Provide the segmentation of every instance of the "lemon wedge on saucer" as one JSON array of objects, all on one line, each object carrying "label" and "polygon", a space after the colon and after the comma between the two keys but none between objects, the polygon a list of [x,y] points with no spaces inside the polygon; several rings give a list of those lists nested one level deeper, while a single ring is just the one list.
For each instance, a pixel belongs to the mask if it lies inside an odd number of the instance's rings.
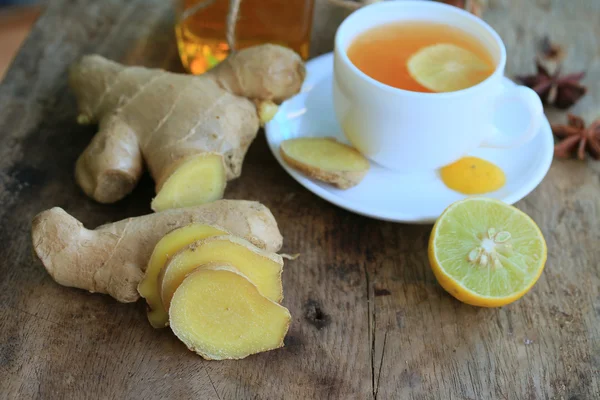
[{"label": "lemon wedge on saucer", "polygon": [[423,86],[435,92],[450,92],[465,89],[475,85],[486,79],[493,71],[493,67],[472,52],[452,44],[435,44],[421,49],[411,56],[407,63],[409,73],[413,79]]},{"label": "lemon wedge on saucer", "polygon": [[484,307],[496,307],[508,304],[520,298],[531,289],[543,271],[547,256],[547,247],[541,231],[531,218],[516,208],[498,200],[486,198],[470,198],[453,203],[445,210],[435,223],[429,242],[429,260],[434,273],[441,286],[450,294],[464,303]]}]

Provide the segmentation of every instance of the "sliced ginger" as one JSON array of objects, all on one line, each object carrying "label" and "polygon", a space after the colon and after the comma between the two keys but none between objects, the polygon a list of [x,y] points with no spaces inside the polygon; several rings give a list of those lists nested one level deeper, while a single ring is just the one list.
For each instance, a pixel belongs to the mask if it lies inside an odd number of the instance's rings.
[{"label": "sliced ginger", "polygon": [[261,295],[256,286],[237,269],[228,265],[212,265],[196,269],[185,278],[174,293],[169,312],[170,326],[176,336],[190,349],[206,359],[216,360],[245,358],[249,355],[282,347],[284,338],[287,332],[291,318],[289,310]]},{"label": "sliced ginger", "polygon": [[215,226],[204,224],[192,224],[174,230],[166,234],[155,246],[149,261],[144,277],[138,286],[138,291],[141,296],[144,297],[148,305],[148,309],[147,314],[149,321],[154,328],[161,328],[165,327],[168,321],[168,316],[167,312],[163,306],[158,286],[158,277],[163,267],[169,258],[189,244],[213,236],[226,235],[229,233],[223,229]]},{"label": "sliced ginger", "polygon": [[227,177],[222,155],[214,153],[208,153],[191,157],[187,159],[177,167],[160,188],[157,195],[152,201],[151,208],[155,211],[161,211],[166,209],[187,207],[211,202],[222,198],[224,193],[227,181]]},{"label": "sliced ginger", "polygon": [[228,235],[211,237],[196,242],[186,247],[171,257],[163,268],[160,274],[158,284],[163,304],[165,310],[169,310],[172,297],[177,288],[189,273],[196,268],[215,263],[227,263],[232,265],[249,279],[258,289],[261,294],[273,301],[279,302],[283,299],[281,277],[283,265],[283,258],[277,254],[261,250],[243,239]]},{"label": "sliced ginger", "polygon": [[312,178],[326,182],[342,189],[346,189],[356,185],[363,179],[369,169],[369,161],[355,149],[332,138],[300,138],[287,140],[281,143],[280,151],[282,158],[292,167]]},{"label": "sliced ginger", "polygon": [[32,221],[32,242],[35,253],[54,280],[61,285],[80,288],[94,292],[105,293],[122,302],[133,302],[139,299],[138,285],[143,277],[154,247],[165,234],[173,229],[195,223],[200,223],[221,226],[228,231],[270,251],[278,251],[282,244],[282,238],[274,218],[268,208],[257,202],[238,200],[220,200],[200,206],[168,210],[148,215],[131,218],[97,227],[94,231],[87,229],[77,220],[60,208],[56,207],[38,214]]}]

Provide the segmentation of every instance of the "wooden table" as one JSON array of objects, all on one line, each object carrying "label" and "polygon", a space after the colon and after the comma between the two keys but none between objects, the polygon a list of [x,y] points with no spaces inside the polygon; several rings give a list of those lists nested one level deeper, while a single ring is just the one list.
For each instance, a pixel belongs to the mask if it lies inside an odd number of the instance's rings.
[{"label": "wooden table", "polygon": [[[287,263],[284,275],[285,303],[294,317],[284,348],[238,361],[207,362],[190,352],[167,330],[153,330],[146,320],[143,303],[121,305],[109,297],[57,286],[31,256],[30,219],[39,211],[59,205],[90,226],[148,212],[154,184],[146,177],[132,195],[115,205],[98,205],[83,195],[73,179],[74,162],[95,131],[75,124],[75,102],[66,85],[66,67],[85,53],[96,52],[125,63],[179,70],[172,29],[172,13],[167,0],[58,0],[50,1],[0,87],[0,342],[0,398],[81,399],[86,398],[153,399],[327,399],[589,399],[600,398],[600,162],[555,161],[543,184],[517,206],[539,223],[548,242],[549,256],[546,270],[533,290],[524,299],[500,309],[481,309],[459,303],[440,289],[427,263],[426,248],[431,227],[386,223],[351,214],[326,202],[302,188],[278,166],[261,137],[251,146],[242,178],[228,185],[227,197],[259,200],[271,208],[285,237],[284,251],[303,254],[297,261]],[[533,71],[533,45],[546,33],[569,49],[566,70],[588,69],[589,95],[573,110],[589,119],[600,116],[600,3],[596,0],[492,0],[484,17],[501,33],[509,49],[509,73]],[[333,31],[345,14],[322,1],[317,4],[313,51],[317,54],[331,50]],[[565,117],[552,114],[554,121]]]}]

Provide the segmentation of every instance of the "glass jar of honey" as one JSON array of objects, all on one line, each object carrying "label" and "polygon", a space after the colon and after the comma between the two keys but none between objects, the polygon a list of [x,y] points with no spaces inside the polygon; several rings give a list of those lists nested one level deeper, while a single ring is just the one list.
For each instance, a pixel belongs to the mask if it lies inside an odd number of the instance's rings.
[{"label": "glass jar of honey", "polygon": [[[304,59],[308,59],[314,0],[241,0],[235,26],[235,48],[239,49],[263,43],[273,43],[289,47],[301,55]],[[177,14],[176,34],[179,53],[184,67],[193,74],[201,74],[217,64],[226,57],[230,50],[226,38],[228,12],[230,8],[230,0],[176,0]]]}]

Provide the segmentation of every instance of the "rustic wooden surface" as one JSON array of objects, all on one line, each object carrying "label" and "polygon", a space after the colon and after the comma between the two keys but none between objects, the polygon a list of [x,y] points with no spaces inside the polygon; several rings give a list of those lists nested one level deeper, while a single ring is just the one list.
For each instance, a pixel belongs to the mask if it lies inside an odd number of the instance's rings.
[{"label": "rustic wooden surface", "polygon": [[[0,398],[79,399],[89,398],[156,399],[327,399],[598,399],[600,391],[600,164],[556,160],[542,185],[517,205],[538,222],[548,240],[549,256],[546,270],[533,290],[523,300],[499,309],[474,308],[455,301],[440,288],[428,266],[425,249],[431,227],[386,223],[354,215],[331,205],[303,189],[278,166],[261,137],[251,146],[242,178],[228,186],[227,197],[259,200],[273,209],[285,238],[284,251],[303,254],[298,260],[287,264],[284,276],[285,304],[294,316],[285,348],[239,361],[207,362],[192,354],[167,330],[153,330],[146,320],[143,303],[120,304],[107,297],[58,286],[32,258],[29,235],[30,220],[37,212],[56,205],[65,208],[89,226],[149,212],[148,204],[154,188],[146,177],[132,195],[115,205],[98,205],[84,196],[73,180],[73,163],[93,135],[93,129],[75,125],[75,102],[66,87],[66,67],[84,53],[97,52],[122,62],[179,70],[172,29],[172,16],[168,0],[93,1],[54,0],[48,6],[0,86],[0,386]],[[596,0],[492,0],[484,17],[499,30],[509,48],[509,74],[531,71],[534,44],[546,33],[569,49],[567,70],[587,69],[590,92],[574,110],[590,120],[600,115],[600,3]],[[333,32],[345,13],[317,3],[313,52],[330,52]],[[554,121],[565,117],[551,114]]]}]

